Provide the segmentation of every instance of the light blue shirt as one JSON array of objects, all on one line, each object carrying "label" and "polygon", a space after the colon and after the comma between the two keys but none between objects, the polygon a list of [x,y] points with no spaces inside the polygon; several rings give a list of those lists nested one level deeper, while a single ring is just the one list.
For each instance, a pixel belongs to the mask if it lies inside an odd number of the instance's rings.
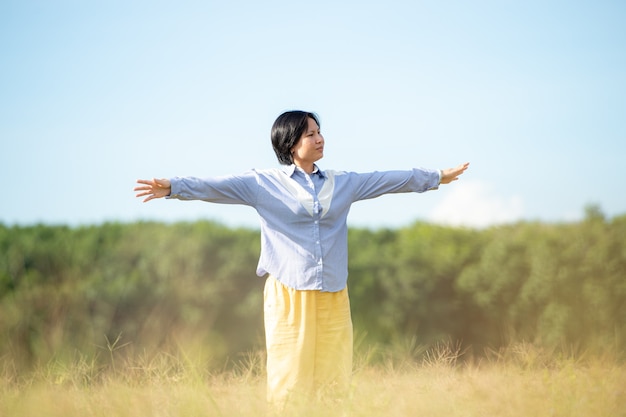
[{"label": "light blue shirt", "polygon": [[183,200],[200,200],[217,203],[247,205],[255,208],[261,219],[261,251],[256,273],[260,276],[270,274],[285,285],[298,290],[319,290],[327,292],[336,292],[346,288],[348,273],[347,217],[352,203],[361,200],[374,198],[389,193],[422,192],[438,188],[441,178],[441,171],[423,169],[362,173],[320,170],[316,167],[310,175],[294,165],[281,169],[251,170],[242,174],[209,178],[177,177],[171,179],[171,198]]}]

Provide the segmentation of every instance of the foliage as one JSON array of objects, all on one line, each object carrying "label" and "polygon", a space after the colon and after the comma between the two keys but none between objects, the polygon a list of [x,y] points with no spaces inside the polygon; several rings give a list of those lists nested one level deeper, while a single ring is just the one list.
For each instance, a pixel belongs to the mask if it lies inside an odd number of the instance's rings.
[{"label": "foliage", "polygon": [[260,245],[257,232],[248,230],[232,230],[210,222],[167,224],[156,223],[110,224],[72,229],[65,227],[39,225],[31,227],[0,228],[0,289],[0,333],[0,354],[8,354],[25,363],[72,355],[74,351],[89,352],[104,350],[107,340],[120,340],[128,344],[126,349],[149,350],[165,350],[178,344],[196,343],[205,345],[213,356],[224,356],[227,352],[246,349],[260,337],[261,280],[257,279],[251,266],[255,264]]},{"label": "foliage", "polygon": [[[0,356],[20,368],[56,360],[68,360],[78,353],[110,362],[112,349],[129,356],[172,351],[183,345],[213,367],[223,367],[229,356],[263,346],[262,280],[254,275],[260,247],[258,230],[228,228],[211,221],[171,224],[144,222],[128,224],[112,223],[74,228],[48,225],[0,227]],[[563,224],[521,223],[480,230],[446,227],[420,223],[396,230],[350,229],[349,287],[355,328],[364,343],[382,347],[403,346],[417,354],[415,347],[432,345],[444,340],[454,340],[477,353],[518,342],[528,342],[547,347],[560,346],[581,351],[611,349],[623,353],[626,341],[626,216],[607,219],[592,207],[583,221]]]}]

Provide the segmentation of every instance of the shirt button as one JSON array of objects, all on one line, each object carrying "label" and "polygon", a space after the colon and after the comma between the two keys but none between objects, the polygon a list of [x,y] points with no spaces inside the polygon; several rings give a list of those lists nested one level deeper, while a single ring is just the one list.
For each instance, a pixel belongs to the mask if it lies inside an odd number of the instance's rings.
[{"label": "shirt button", "polygon": [[320,242],[319,240],[315,242],[317,243],[315,244],[318,244],[319,246]]}]

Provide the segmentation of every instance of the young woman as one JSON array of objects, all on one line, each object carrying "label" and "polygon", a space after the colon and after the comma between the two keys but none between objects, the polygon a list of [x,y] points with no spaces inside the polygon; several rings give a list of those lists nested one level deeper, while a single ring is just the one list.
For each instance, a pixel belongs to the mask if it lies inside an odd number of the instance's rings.
[{"label": "young woman", "polygon": [[418,169],[364,173],[322,170],[315,164],[324,156],[324,142],[318,117],[313,113],[301,111],[288,111],[279,116],[272,127],[271,136],[272,145],[282,168],[254,170],[238,175],[199,179],[194,177],[164,179],[138,180],[137,197],[145,197],[144,202],[163,197],[184,200],[202,200],[207,202],[249,205],[259,213],[261,224],[261,251],[256,275],[267,277],[264,292],[264,314],[267,355],[267,397],[272,404],[284,404],[291,395],[308,395],[322,390],[340,395],[348,388],[352,370],[352,326],[347,288],[348,267],[347,226],[346,220],[352,203],[390,193],[423,192],[454,181],[468,168],[468,163],[444,170]]}]

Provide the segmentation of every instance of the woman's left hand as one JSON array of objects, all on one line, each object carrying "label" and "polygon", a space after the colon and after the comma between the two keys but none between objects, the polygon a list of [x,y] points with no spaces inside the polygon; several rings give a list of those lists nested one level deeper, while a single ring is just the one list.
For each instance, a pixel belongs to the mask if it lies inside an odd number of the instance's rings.
[{"label": "woman's left hand", "polygon": [[456,167],[442,170],[441,184],[447,184],[453,181],[458,180],[458,177],[466,171],[469,165],[469,161],[465,163],[461,164]]}]

